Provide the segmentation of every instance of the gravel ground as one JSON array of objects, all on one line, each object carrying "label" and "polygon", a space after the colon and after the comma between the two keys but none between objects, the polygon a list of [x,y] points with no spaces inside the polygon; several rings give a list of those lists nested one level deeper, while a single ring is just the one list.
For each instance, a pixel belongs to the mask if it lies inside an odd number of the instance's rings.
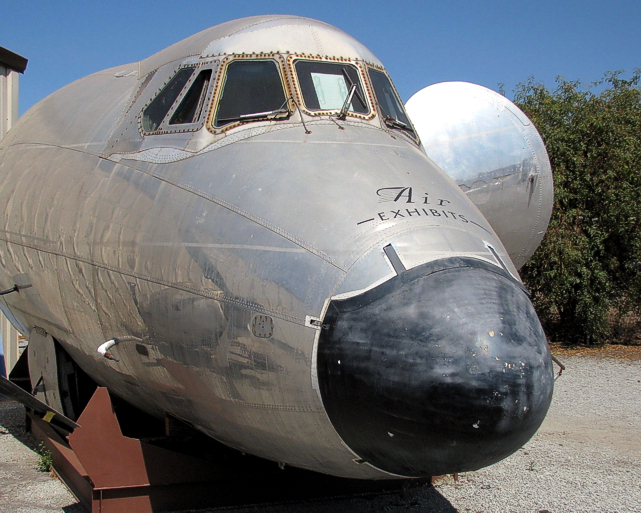
[{"label": "gravel ground", "polygon": [[[529,443],[508,459],[480,471],[461,474],[456,482],[451,476],[438,481],[434,487],[415,488],[399,493],[319,500],[264,506],[202,510],[202,513],[218,511],[281,513],[307,512],[318,513],[345,511],[352,513],[377,512],[535,512],[641,512],[641,366],[640,351],[631,359],[597,356],[588,351],[586,355],[560,356],[568,368],[556,382],[552,407],[542,427]],[[24,435],[22,406],[0,402],[0,511],[9,513],[62,511],[72,513],[83,511],[63,485],[51,477],[36,470],[38,457],[33,451],[33,442]]]},{"label": "gravel ground", "polygon": [[48,473],[38,471],[39,456],[36,452],[36,441],[29,433],[25,433],[25,411],[23,406],[14,402],[3,401],[0,395],[0,513],[44,513],[64,511],[66,513],[84,513],[85,510],[63,484]]}]

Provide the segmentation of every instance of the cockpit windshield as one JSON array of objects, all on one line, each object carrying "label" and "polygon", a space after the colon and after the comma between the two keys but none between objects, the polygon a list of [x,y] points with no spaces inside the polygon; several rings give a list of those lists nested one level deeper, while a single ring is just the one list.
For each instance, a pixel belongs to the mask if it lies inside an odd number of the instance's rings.
[{"label": "cockpit windshield", "polygon": [[400,129],[411,135],[416,139],[416,135],[412,127],[394,88],[386,74],[375,69],[369,68],[368,70],[383,120],[388,127]]},{"label": "cockpit windshield", "polygon": [[277,63],[271,60],[237,60],[230,63],[226,69],[226,76],[215,119],[214,126],[219,127],[235,122],[265,119],[277,119],[288,116],[290,113],[286,106],[287,102]]},{"label": "cockpit windshield", "polygon": [[336,110],[343,114],[349,112],[365,114],[369,111],[358,72],[355,66],[348,64],[315,61],[299,60],[294,63],[306,109],[313,111],[325,111]]}]

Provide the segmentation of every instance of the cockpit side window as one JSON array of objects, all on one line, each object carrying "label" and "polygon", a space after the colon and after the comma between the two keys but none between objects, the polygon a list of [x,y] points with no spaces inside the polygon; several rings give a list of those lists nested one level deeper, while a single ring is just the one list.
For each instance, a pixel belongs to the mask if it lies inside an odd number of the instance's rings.
[{"label": "cockpit side window", "polygon": [[177,72],[174,76],[148,106],[144,109],[142,117],[142,127],[145,132],[153,132],[157,130],[182,90],[194,72],[195,68],[183,68]]},{"label": "cockpit side window", "polygon": [[382,118],[384,122],[388,127],[402,130],[416,139],[417,137],[412,127],[401,102],[391,82],[386,74],[370,67],[368,70]]},{"label": "cockpit side window", "polygon": [[279,119],[290,114],[286,106],[287,101],[278,65],[274,60],[236,60],[229,63],[226,69],[226,74],[214,122],[214,127],[221,127],[234,122],[271,119]]},{"label": "cockpit side window", "polygon": [[341,111],[349,99],[346,112],[365,114],[369,112],[358,71],[355,66],[349,64],[302,60],[296,60],[295,65],[296,72],[306,108],[310,111]]},{"label": "cockpit side window", "polygon": [[209,84],[211,80],[212,73],[212,69],[205,69],[199,73],[186,94],[174,112],[169,122],[170,125],[184,124],[188,124],[197,122],[201,115],[207,94]]}]

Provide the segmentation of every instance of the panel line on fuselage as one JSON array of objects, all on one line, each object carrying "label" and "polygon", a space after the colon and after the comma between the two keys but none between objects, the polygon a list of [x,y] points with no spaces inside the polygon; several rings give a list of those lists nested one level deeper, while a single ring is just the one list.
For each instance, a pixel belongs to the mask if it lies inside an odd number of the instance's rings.
[{"label": "panel line on fuselage", "polygon": [[[133,171],[141,173],[154,178],[160,181],[174,186],[208,200],[233,212],[277,234],[318,257],[340,270],[345,272],[346,271],[335,263],[332,257],[317,249],[310,244],[283,229],[276,226],[266,220],[251,214],[222,199],[199,190],[187,184],[171,180],[156,173],[150,172],[119,162],[118,164],[124,166]],[[70,150],[89,155],[98,159],[113,162],[113,160],[107,159],[96,154],[65,146],[46,144],[29,143],[39,147],[43,146]],[[12,144],[8,149],[15,145]]]},{"label": "panel line on fuselage", "polygon": [[288,248],[250,245],[215,243],[198,243],[176,242],[135,242],[134,246],[167,247],[195,247],[204,248],[227,249],[236,249],[273,252],[298,253],[306,253],[306,250],[302,248]]},{"label": "panel line on fuselage", "polygon": [[149,173],[135,168],[131,168],[137,171],[147,174],[164,182],[206,199],[235,213],[277,234],[298,246],[320,258],[329,264],[344,272],[346,271],[335,263],[332,257],[317,249],[294,235],[262,218],[254,215],[222,199],[184,183],[170,180],[155,173]]},{"label": "panel line on fuselage", "polygon": [[304,317],[303,319],[268,309],[258,304],[246,301],[241,299],[228,296],[221,292],[215,293],[206,293],[202,290],[174,283],[147,275],[126,270],[105,264],[98,263],[87,258],[80,257],[75,255],[70,255],[61,251],[46,249],[32,245],[13,241],[0,237],[0,241],[3,241],[8,244],[12,244],[44,253],[61,257],[78,262],[84,263],[96,268],[104,269],[122,275],[152,283],[187,292],[206,298],[239,306],[259,313],[263,313],[299,325],[306,326]]}]

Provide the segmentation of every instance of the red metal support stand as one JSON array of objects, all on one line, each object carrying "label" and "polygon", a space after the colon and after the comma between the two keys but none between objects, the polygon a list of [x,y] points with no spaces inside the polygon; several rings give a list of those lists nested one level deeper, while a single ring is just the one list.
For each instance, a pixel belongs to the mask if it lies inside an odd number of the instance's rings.
[{"label": "red metal support stand", "polygon": [[184,509],[211,505],[214,483],[240,477],[228,468],[217,466],[208,462],[124,436],[114,411],[107,389],[99,387],[78,420],[80,426],[68,438],[68,444],[45,422],[36,416],[31,416],[32,430],[37,437],[43,440],[50,451],[56,471],[83,503],[91,507],[91,511],[105,513],[118,512],[144,513],[177,508]]},{"label": "red metal support stand", "polygon": [[[291,468],[279,470],[276,463],[241,454],[226,448],[212,454],[207,461],[123,435],[108,392],[106,388],[98,388],[78,420],[79,427],[66,440],[38,415],[30,414],[32,433],[43,442],[52,455],[54,470],[78,498],[94,513],[144,513],[283,501],[304,500],[359,494],[381,493],[401,489],[409,484],[402,480],[372,482],[343,479]],[[415,486],[427,480],[413,480]]]}]

